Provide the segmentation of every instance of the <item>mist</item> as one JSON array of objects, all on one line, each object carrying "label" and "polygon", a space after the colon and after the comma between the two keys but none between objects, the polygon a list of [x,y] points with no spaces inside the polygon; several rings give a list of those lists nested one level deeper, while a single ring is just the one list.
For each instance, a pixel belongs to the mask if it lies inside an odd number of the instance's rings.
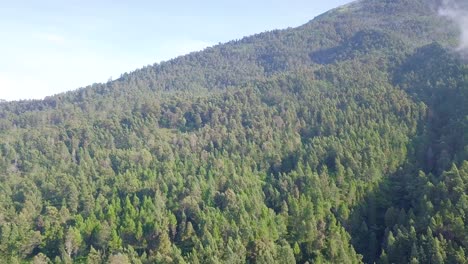
[{"label": "mist", "polygon": [[454,22],[458,27],[460,32],[459,41],[458,48],[457,46],[457,51],[461,53],[465,56],[468,56],[468,1],[464,0],[444,0],[439,10],[439,15],[447,18]]}]

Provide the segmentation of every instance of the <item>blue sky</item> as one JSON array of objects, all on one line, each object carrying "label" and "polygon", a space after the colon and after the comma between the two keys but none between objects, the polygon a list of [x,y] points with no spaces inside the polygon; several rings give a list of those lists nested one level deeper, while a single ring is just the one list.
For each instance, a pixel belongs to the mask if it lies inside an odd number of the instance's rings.
[{"label": "blue sky", "polygon": [[179,0],[163,1],[54,0],[30,1],[15,0],[3,2],[0,6],[0,32],[2,36],[0,43],[0,99],[13,100],[39,98],[74,89],[98,82],[106,82],[110,77],[118,78],[121,73],[132,71],[143,66],[168,59],[220,43],[269,30],[298,26],[305,23],[314,17],[332,8],[351,2],[350,0],[330,0],[326,1],[300,0],[216,1],[212,0],[186,1]]}]

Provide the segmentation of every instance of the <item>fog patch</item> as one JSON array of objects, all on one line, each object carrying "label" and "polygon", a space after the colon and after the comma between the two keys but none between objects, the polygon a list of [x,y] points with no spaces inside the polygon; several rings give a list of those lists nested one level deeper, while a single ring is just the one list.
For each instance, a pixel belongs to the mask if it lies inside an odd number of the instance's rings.
[{"label": "fog patch", "polygon": [[463,56],[468,58],[468,1],[464,0],[444,0],[441,5],[438,11],[439,15],[447,18],[454,22],[458,27],[460,33],[458,46],[456,47],[457,51],[461,53]]}]

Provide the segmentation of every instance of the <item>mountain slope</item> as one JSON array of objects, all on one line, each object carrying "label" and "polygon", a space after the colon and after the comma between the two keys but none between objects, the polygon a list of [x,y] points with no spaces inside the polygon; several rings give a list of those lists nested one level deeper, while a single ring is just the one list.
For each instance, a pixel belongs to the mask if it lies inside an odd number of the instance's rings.
[{"label": "mountain slope", "polygon": [[124,74],[117,80],[34,101],[0,102],[0,257],[12,263],[24,260],[97,263],[106,262],[157,263],[295,263],[315,262],[350,263],[465,263],[468,252],[468,67],[450,48],[456,45],[458,32],[455,26],[437,14],[438,1],[400,0],[363,0],[332,10],[297,28],[263,33]]}]

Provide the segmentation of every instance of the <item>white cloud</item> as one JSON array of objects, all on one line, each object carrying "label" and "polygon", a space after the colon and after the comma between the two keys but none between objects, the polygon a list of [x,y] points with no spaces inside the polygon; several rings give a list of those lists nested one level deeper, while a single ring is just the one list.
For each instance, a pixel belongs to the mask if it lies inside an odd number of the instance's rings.
[{"label": "white cloud", "polygon": [[459,44],[457,50],[463,54],[468,56],[468,4],[457,0],[445,0],[439,10],[439,15],[443,16],[453,21],[458,26],[460,33],[459,40]]},{"label": "white cloud", "polygon": [[38,33],[34,35],[37,39],[48,42],[54,44],[64,44],[65,42],[65,38],[62,36],[57,34],[43,33]]},{"label": "white cloud", "polygon": [[199,40],[183,39],[181,40],[168,42],[161,46],[161,50],[165,52],[158,59],[162,60],[166,60],[171,59],[178,56],[187,54],[194,51],[199,51],[205,48],[213,45],[213,43],[208,42]]},{"label": "white cloud", "polygon": [[43,98],[43,91],[47,89],[47,84],[41,80],[36,79],[25,76],[19,76],[15,74],[10,73],[6,73],[0,72],[0,99],[8,100],[31,99],[39,99]]},{"label": "white cloud", "polygon": [[[37,99],[100,82],[106,82],[111,76],[115,79],[125,72],[129,72],[150,64],[166,60],[195,51],[202,50],[212,44],[204,41],[185,39],[160,43],[152,48],[145,47],[140,50],[129,50],[125,52],[121,50],[106,50],[102,48],[89,49],[80,43],[72,42],[62,49],[44,49],[40,48],[21,53],[15,51],[13,56],[8,57],[8,66],[0,70],[0,99],[12,100],[27,99]],[[55,41],[60,41],[61,39],[48,38]]]}]

